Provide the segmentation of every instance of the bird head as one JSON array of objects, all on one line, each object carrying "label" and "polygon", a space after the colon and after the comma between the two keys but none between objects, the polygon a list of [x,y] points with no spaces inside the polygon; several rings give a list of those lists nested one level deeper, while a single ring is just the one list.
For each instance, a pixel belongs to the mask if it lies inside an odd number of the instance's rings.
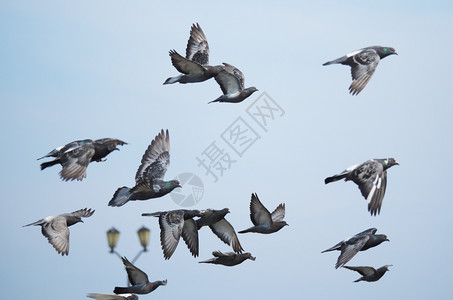
[{"label": "bird head", "polygon": [[394,48],[390,47],[382,47],[378,49],[377,48],[377,52],[381,59],[387,56],[392,55],[398,55]]},{"label": "bird head", "polygon": [[252,256],[251,253],[247,252],[248,253],[244,253],[244,254],[246,257],[247,258],[253,261],[257,260],[256,259],[256,257]]},{"label": "bird head", "polygon": [[167,285],[167,279],[166,279],[162,281],[162,285],[165,285],[163,286]]}]

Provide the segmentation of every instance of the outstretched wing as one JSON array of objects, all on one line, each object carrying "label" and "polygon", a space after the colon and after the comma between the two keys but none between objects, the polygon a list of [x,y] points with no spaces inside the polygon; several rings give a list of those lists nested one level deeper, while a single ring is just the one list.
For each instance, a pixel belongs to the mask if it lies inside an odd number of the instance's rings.
[{"label": "outstretched wing", "polygon": [[86,169],[92,158],[95,153],[95,149],[92,140],[88,139],[87,140],[77,141],[69,144],[61,149],[61,153],[60,160],[63,167],[60,173],[61,179],[65,181],[78,179],[80,181],[86,177]]},{"label": "outstretched wing", "polygon": [[250,216],[252,223],[256,226],[260,224],[271,224],[273,220],[272,221],[272,216],[271,214],[264,206],[260,201],[256,193],[253,193],[251,197],[250,208]]},{"label": "outstretched wing", "polygon": [[277,208],[271,213],[272,221],[275,222],[279,222],[283,221],[285,214],[285,205],[286,204],[282,203],[277,206]]},{"label": "outstretched wing", "polygon": [[206,37],[199,24],[192,24],[190,35],[186,49],[186,58],[195,62],[203,66],[209,65],[209,46]]},{"label": "outstretched wing", "polygon": [[49,243],[53,246],[58,253],[62,255],[68,255],[69,251],[69,228],[67,227],[66,218],[63,216],[58,216],[43,225],[41,230],[43,235],[47,238]]},{"label": "outstretched wing", "polygon": [[169,54],[171,58],[172,64],[180,73],[187,74],[201,74],[205,72],[206,70],[203,66],[198,63],[191,60],[183,57],[174,50],[170,50]]},{"label": "outstretched wing", "polygon": [[150,144],[142,157],[141,164],[138,169],[136,175],[136,184],[141,184],[139,183],[145,182],[149,184],[155,180],[162,180],[169,166],[170,162],[170,146],[169,133],[167,129],[165,134],[163,128],[161,131]]},{"label": "outstretched wing", "polygon": [[360,93],[367,84],[375,71],[380,59],[379,55],[377,53],[374,49],[366,49],[353,56],[353,60],[356,64],[351,67],[351,73],[353,80],[349,88],[350,93],[356,95]]},{"label": "outstretched wing", "polygon": [[225,243],[232,246],[233,250],[237,253],[242,253],[243,249],[236,234],[234,229],[230,223],[226,220],[224,218],[219,221],[209,226],[213,232],[215,234]]},{"label": "outstretched wing", "polygon": [[239,92],[244,89],[244,78],[243,74],[240,70],[233,66],[227,63],[223,63],[224,65],[223,70],[219,72],[219,74],[215,76],[215,79],[220,86],[221,90],[222,90],[223,94],[231,94]]},{"label": "outstretched wing", "polygon": [[184,215],[183,211],[172,211],[161,214],[159,218],[159,223],[161,231],[160,234],[161,244],[165,259],[169,259],[174,252],[179,242],[180,237],[182,233],[184,224]]},{"label": "outstretched wing", "polygon": [[337,268],[342,266],[351,260],[363,247],[368,240],[370,236],[362,236],[364,237],[356,238],[352,238],[344,243],[341,248],[341,253],[339,257],[335,266],[335,268]]},{"label": "outstretched wing", "polygon": [[133,285],[145,284],[149,282],[147,274],[138,268],[128,261],[126,257],[122,257],[122,260],[127,272],[130,283]]},{"label": "outstretched wing", "polygon": [[355,267],[349,266],[343,266],[343,267],[351,270],[356,271],[362,275],[362,276],[366,276],[374,274],[376,271],[374,268],[365,266],[359,266]]}]

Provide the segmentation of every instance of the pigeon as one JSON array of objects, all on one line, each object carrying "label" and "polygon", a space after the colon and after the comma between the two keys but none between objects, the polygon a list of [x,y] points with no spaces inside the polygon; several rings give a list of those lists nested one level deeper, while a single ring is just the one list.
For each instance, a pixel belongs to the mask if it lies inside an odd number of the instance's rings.
[{"label": "pigeon", "polygon": [[260,201],[256,193],[251,195],[250,210],[250,217],[252,222],[254,226],[244,230],[237,232],[240,233],[254,232],[259,233],[268,234],[276,232],[288,225],[283,219],[285,215],[285,203],[280,204],[271,214],[264,206]]},{"label": "pigeon", "polygon": [[178,180],[163,181],[163,179],[170,163],[170,143],[168,129],[164,134],[163,128],[149,146],[142,157],[141,164],[138,169],[135,177],[136,185],[132,189],[125,186],[117,189],[108,205],[110,206],[119,207],[132,200],[145,200],[153,198],[161,197],[169,193],[174,189],[181,186]]},{"label": "pigeon", "polygon": [[338,243],[332,247],[321,252],[322,253],[337,250],[342,251],[336,263],[335,268],[341,267],[348,262],[360,251],[364,251],[370,248],[377,246],[385,241],[389,241],[386,235],[382,234],[375,235],[377,228],[371,228],[357,234],[352,237]]},{"label": "pigeon", "polygon": [[251,253],[247,252],[246,253],[238,254],[231,252],[223,253],[219,251],[215,251],[211,254],[216,257],[203,261],[198,262],[200,263],[204,263],[219,264],[227,266],[234,266],[240,264],[246,260],[249,259],[253,261],[255,261],[256,258],[251,255]]},{"label": "pigeon", "polygon": [[390,270],[387,268],[393,265],[386,265],[384,266],[377,269],[377,270],[371,267],[367,266],[360,266],[356,267],[346,266],[343,267],[351,270],[356,271],[362,275],[363,276],[353,282],[365,281],[372,282],[377,281],[388,271]]},{"label": "pigeon", "polygon": [[221,66],[209,66],[209,46],[206,37],[199,24],[192,24],[190,35],[186,49],[186,56],[185,58],[179,54],[174,50],[170,50],[169,55],[170,55],[173,66],[182,74],[176,77],[169,77],[164,83],[164,85],[168,84],[172,84],[177,82],[185,84],[186,83],[193,83],[205,81],[217,75],[224,68]]},{"label": "pigeon", "polygon": [[138,268],[128,261],[126,257],[122,257],[123,263],[126,269],[131,286],[127,287],[115,287],[113,292],[116,294],[124,294],[128,293],[139,294],[147,294],[153,291],[161,285],[166,285],[168,280],[149,282],[147,274]]},{"label": "pigeon", "polygon": [[324,63],[323,66],[334,64],[342,64],[351,66],[351,73],[353,80],[349,88],[349,92],[353,95],[358,95],[362,91],[369,81],[375,71],[380,60],[392,54],[397,54],[394,48],[378,46],[371,46],[353,52],[346,55],[335,60]]},{"label": "pigeon", "polygon": [[358,164],[350,167],[341,173],[325,179],[325,184],[343,179],[347,181],[351,180],[358,185],[363,197],[368,201],[368,210],[373,217],[380,213],[381,208],[387,184],[387,169],[395,165],[400,165],[394,158],[387,158],[385,159],[371,159],[361,164]]},{"label": "pigeon", "polygon": [[149,213],[143,213],[142,216],[152,216],[159,217],[160,235],[161,244],[165,259],[170,259],[174,252],[178,244],[180,237],[182,236],[187,246],[194,257],[199,256],[199,251],[198,232],[196,222],[192,219],[196,216],[201,217],[200,210],[174,210],[172,211]]},{"label": "pigeon", "polygon": [[49,216],[45,218],[29,224],[22,227],[34,225],[35,226],[41,226],[41,231],[43,235],[47,238],[50,244],[54,247],[57,252],[63,256],[68,255],[69,251],[69,236],[70,232],[68,227],[82,221],[82,217],[86,218],[92,216],[95,210],[84,208],[70,213],[66,213],[55,216]]},{"label": "pigeon", "polygon": [[219,74],[214,77],[217,82],[220,86],[223,93],[223,95],[214,100],[208,103],[218,102],[222,102],[237,103],[241,102],[258,90],[256,87],[244,88],[244,76],[242,72],[234,66],[224,62],[223,70],[219,72]]},{"label": "pigeon", "polygon": [[125,294],[120,294],[116,295],[112,294],[104,294],[94,293],[91,293],[87,294],[87,297],[99,300],[138,300],[138,296],[134,294],[129,293]]},{"label": "pigeon", "polygon": [[60,172],[60,176],[63,181],[75,180],[82,181],[86,176],[86,170],[89,163],[93,161],[100,162],[105,160],[101,160],[115,150],[119,150],[118,145],[125,145],[127,143],[117,139],[105,138],[93,141],[90,139],[80,140],[69,143],[64,146],[58,147],[53,150],[44,156],[37,159],[39,160],[48,157],[56,157],[52,161],[41,163],[41,171],[48,167],[58,164],[62,164],[62,169]]},{"label": "pigeon", "polygon": [[204,226],[209,226],[214,234],[225,243],[232,246],[234,252],[238,253],[242,253],[243,249],[232,225],[224,218],[226,214],[230,212],[228,208],[225,208],[221,210],[208,209],[200,211],[202,217],[196,220],[198,230]]}]

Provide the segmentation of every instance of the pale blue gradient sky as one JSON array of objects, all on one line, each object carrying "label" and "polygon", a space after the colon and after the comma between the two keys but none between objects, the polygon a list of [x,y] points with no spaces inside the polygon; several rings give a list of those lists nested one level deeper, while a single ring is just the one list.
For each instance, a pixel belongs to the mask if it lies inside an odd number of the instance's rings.
[{"label": "pale blue gradient sky", "polygon": [[[450,1],[419,2],[307,1],[232,1],[220,5],[212,2],[90,1],[1,1],[0,6],[0,61],[1,135],[3,142],[1,234],[3,239],[0,281],[4,299],[84,299],[88,292],[110,293],[115,285],[125,285],[126,274],[120,260],[108,252],[105,232],[114,225],[121,233],[117,250],[131,259],[140,248],[135,231],[144,224],[152,230],[149,251],[138,260],[137,266],[148,273],[150,280],[168,279],[168,285],[140,298],[255,299],[328,299],[365,295],[370,299],[446,299],[450,293],[453,216],[451,193],[452,106],[451,90],[453,7]],[[135,172],[145,149],[161,128],[169,128],[171,139],[171,163],[166,179],[187,171],[200,175],[206,190],[196,209],[230,207],[228,218],[237,231],[251,226],[248,207],[251,193],[255,191],[270,210],[285,201],[289,226],[274,235],[240,235],[242,246],[258,258],[233,268],[197,264],[211,257],[212,250],[231,250],[207,229],[200,230],[200,258],[192,258],[182,241],[170,261],[165,261],[160,248],[158,220],[139,216],[143,212],[178,209],[170,196],[143,202],[132,202],[118,209],[106,206],[117,187],[134,184]],[[211,65],[229,62],[244,71],[247,86],[255,86],[261,90],[239,105],[206,104],[222,93],[214,80],[199,84],[162,86],[165,78],[179,74],[171,65],[168,50],[173,49],[184,55],[190,28],[193,22],[199,22],[209,40]],[[63,182],[58,178],[59,166],[40,172],[38,158],[57,146],[79,139],[116,137],[130,143],[108,157],[107,162],[91,164],[84,182]],[[371,218],[357,187],[351,183],[324,184],[324,178],[370,158],[395,157],[401,164],[390,169],[381,215]],[[243,117],[261,136],[216,183],[205,175],[195,159],[215,140],[221,144],[221,134],[237,117]],[[372,226],[389,236],[390,242],[358,254],[348,265],[395,266],[377,283],[352,283],[360,274],[344,269],[333,269],[338,253],[319,253],[339,241]],[[349,96],[350,70],[345,66],[322,67],[322,63],[369,45],[393,46],[400,55],[383,59],[369,84],[358,97]],[[96,209],[94,216],[71,228],[70,256],[61,258],[36,228],[21,227],[43,217],[86,207]],[[266,133],[247,118],[246,110],[264,91],[284,109],[285,114],[271,123]]]}]

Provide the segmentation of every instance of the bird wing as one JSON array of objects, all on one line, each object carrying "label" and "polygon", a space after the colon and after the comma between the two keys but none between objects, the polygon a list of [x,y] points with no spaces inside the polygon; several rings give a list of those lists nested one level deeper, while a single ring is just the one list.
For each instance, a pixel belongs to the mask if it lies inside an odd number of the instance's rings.
[{"label": "bird wing", "polygon": [[342,266],[345,268],[355,271],[359,272],[362,276],[368,276],[373,274],[377,271],[374,268],[365,266],[359,266],[355,267],[349,266]]},{"label": "bird wing", "polygon": [[213,251],[212,254],[213,256],[218,257],[229,257],[236,256],[236,253],[230,252],[223,253],[220,251]]},{"label": "bird wing", "polygon": [[226,63],[222,63],[224,64],[223,69],[219,74],[214,77],[218,84],[219,84],[223,94],[231,94],[239,92],[244,89],[244,77],[241,71],[235,67]]},{"label": "bird wing", "polygon": [[170,148],[169,133],[167,129],[165,134],[162,128],[161,131],[150,144],[142,157],[141,164],[138,169],[135,178],[137,184],[144,182],[150,183],[155,180],[162,180],[169,166],[170,162]]},{"label": "bird wing", "polygon": [[205,72],[206,70],[203,66],[198,63],[191,60],[183,57],[174,50],[171,50],[169,53],[171,58],[172,64],[180,73],[187,74],[200,74]]},{"label": "bird wing", "polygon": [[279,222],[283,221],[283,220],[285,216],[285,205],[286,204],[282,203],[277,206],[277,208],[271,213],[272,221],[275,222]]},{"label": "bird wing", "polygon": [[380,59],[379,55],[377,53],[374,49],[365,49],[353,56],[353,60],[355,63],[351,68],[351,73],[353,80],[349,88],[350,93],[356,95],[360,93],[367,84],[375,71]]},{"label": "bird wing", "polygon": [[341,253],[339,257],[335,266],[335,268],[341,267],[342,266],[348,262],[360,251],[368,240],[370,236],[365,236],[357,238],[352,238],[347,241],[342,245],[341,249]]},{"label": "bird wing", "polygon": [[180,237],[182,233],[184,224],[184,212],[177,210],[179,211],[173,211],[167,212],[163,214],[159,217],[159,223],[161,231],[160,234],[161,244],[165,259],[169,259],[174,252],[179,242]]},{"label": "bird wing", "polygon": [[372,160],[363,164],[355,170],[353,172],[351,177],[353,181],[357,184],[361,192],[363,197],[368,201],[368,209],[372,215],[378,214],[380,210],[385,192],[387,181],[387,172],[383,168],[382,164]]},{"label": "bird wing", "polygon": [[233,250],[238,253],[242,253],[243,249],[236,234],[234,229],[230,223],[225,219],[224,218],[219,221],[209,226],[213,232],[215,234],[225,243],[232,246]]},{"label": "bird wing", "polygon": [[77,141],[69,144],[61,149],[61,153],[60,160],[63,167],[60,173],[61,179],[65,181],[78,179],[79,181],[86,177],[86,169],[92,158],[95,153],[95,149],[92,140],[86,139],[88,140]]},{"label": "bird wing", "polygon": [[82,217],[86,218],[92,216],[95,210],[85,208],[73,212],[67,215],[69,215],[78,217]]},{"label": "bird wing", "polygon": [[355,235],[354,236],[353,238],[359,237],[367,235],[374,235],[377,231],[377,229],[375,228],[371,228],[369,229],[368,229]]},{"label": "bird wing", "polygon": [[195,62],[203,66],[208,65],[209,63],[209,47],[206,36],[198,23],[192,25],[189,39],[187,44],[186,51],[186,58]]},{"label": "bird wing", "polygon": [[53,246],[58,253],[62,255],[68,255],[69,251],[69,228],[67,227],[66,218],[60,215],[55,217],[51,220],[43,225],[41,230],[43,235],[47,238],[49,243]]},{"label": "bird wing", "polygon": [[126,257],[122,257],[122,260],[127,272],[129,281],[132,285],[136,285],[145,284],[149,282],[147,274],[138,268],[128,261]]},{"label": "bird wing", "polygon": [[[253,193],[251,197],[250,208],[250,217],[252,222],[256,227],[260,224],[272,224],[273,220],[271,213],[268,211],[260,201],[256,193]],[[274,212],[279,208],[277,206],[277,208]],[[283,217],[284,215],[284,210],[283,212]]]},{"label": "bird wing", "polygon": [[184,221],[184,224],[182,230],[182,237],[193,256],[196,257],[199,255],[199,246],[198,231],[196,223],[193,219],[188,219]]}]

